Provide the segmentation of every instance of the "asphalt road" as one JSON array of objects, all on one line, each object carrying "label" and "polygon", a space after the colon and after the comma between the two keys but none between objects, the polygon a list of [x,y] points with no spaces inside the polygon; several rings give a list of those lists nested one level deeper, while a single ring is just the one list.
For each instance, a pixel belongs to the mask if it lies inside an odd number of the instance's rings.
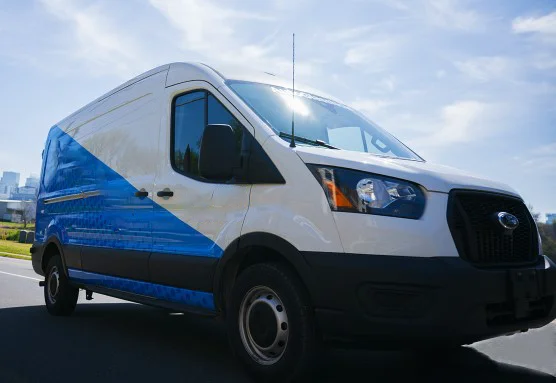
[{"label": "asphalt road", "polygon": [[[0,258],[0,382],[148,382],[250,382],[235,362],[228,348],[223,324],[216,320],[187,315],[178,315],[164,311],[97,295],[92,302],[86,302],[82,293],[75,315],[68,318],[51,317],[44,308],[42,290],[38,285],[39,276],[34,274],[30,262],[4,258]],[[448,352],[440,351],[430,354],[344,350],[328,350],[322,360],[319,382],[484,382],[554,382],[556,371],[556,322],[541,329],[522,334],[482,342]]]}]

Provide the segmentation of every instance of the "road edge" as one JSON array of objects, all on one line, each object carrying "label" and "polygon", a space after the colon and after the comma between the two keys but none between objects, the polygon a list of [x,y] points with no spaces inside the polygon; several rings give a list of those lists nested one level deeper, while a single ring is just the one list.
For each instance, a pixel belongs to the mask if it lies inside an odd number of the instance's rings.
[{"label": "road edge", "polygon": [[31,256],[28,256],[20,254],[10,253],[4,252],[0,252],[0,257],[11,258],[24,260],[28,260],[30,261],[32,259]]}]

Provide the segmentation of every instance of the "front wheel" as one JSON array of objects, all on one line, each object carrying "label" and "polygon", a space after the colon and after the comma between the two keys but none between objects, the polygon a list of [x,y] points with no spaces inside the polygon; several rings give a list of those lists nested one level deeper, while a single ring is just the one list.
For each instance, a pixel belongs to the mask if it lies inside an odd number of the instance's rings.
[{"label": "front wheel", "polygon": [[44,294],[47,311],[52,315],[57,316],[68,316],[72,314],[77,304],[79,289],[71,285],[65,273],[60,255],[55,255],[50,259],[48,263],[44,288]]},{"label": "front wheel", "polygon": [[285,266],[275,263],[251,265],[240,274],[233,288],[227,314],[228,334],[233,351],[250,373],[260,380],[277,382],[296,381],[306,381],[313,369],[319,347],[313,312],[306,292],[298,277]]}]

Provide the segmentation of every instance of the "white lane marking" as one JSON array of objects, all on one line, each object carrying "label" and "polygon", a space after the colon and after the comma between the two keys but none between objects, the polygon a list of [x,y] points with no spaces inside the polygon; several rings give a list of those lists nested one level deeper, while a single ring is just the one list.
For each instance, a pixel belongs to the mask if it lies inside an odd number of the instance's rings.
[{"label": "white lane marking", "polygon": [[0,271],[1,274],[4,274],[19,277],[28,279],[38,281],[42,281],[42,279],[35,278],[21,275],[17,274],[10,273],[8,272]]}]

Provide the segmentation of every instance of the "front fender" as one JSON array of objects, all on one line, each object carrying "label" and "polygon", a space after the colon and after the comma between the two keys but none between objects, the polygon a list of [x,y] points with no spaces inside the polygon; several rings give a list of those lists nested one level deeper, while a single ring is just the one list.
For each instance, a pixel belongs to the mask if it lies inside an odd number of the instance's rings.
[{"label": "front fender", "polygon": [[299,250],[290,243],[282,238],[272,234],[261,232],[253,232],[244,235],[232,242],[225,250],[217,264],[214,276],[213,289],[216,307],[222,309],[224,305],[224,288],[226,284],[227,271],[229,267],[237,267],[240,265],[247,253],[246,250],[251,247],[263,247],[270,248],[284,258],[284,260],[291,264],[301,279],[302,283],[306,286],[312,301],[316,294],[316,282],[308,264]]}]

